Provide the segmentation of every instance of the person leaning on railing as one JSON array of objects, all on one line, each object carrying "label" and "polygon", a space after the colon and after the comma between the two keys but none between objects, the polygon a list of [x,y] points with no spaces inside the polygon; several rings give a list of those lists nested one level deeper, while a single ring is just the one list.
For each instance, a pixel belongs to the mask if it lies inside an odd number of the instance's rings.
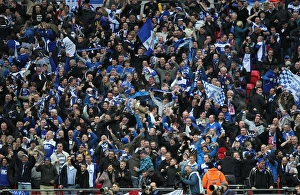
[{"label": "person leaning on railing", "polygon": [[[273,189],[274,187],[274,182],[272,173],[270,169],[266,168],[265,164],[265,160],[261,158],[259,158],[257,164],[257,166],[253,168],[250,172],[249,177],[250,185],[251,189]],[[255,191],[253,192],[256,193],[260,193],[262,192]],[[267,195],[267,191],[263,191],[263,193],[266,193]]]}]

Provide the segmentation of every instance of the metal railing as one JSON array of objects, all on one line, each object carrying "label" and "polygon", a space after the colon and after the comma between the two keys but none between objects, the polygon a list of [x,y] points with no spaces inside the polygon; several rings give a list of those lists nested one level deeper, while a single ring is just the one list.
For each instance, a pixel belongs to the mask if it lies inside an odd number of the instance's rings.
[{"label": "metal railing", "polygon": [[[275,189],[246,189],[246,185],[229,185],[229,189],[237,194],[249,195],[253,193],[258,192],[265,195],[270,194],[276,194],[287,195],[291,193],[291,192],[295,192],[295,188],[294,187]],[[100,189],[93,188],[77,189],[58,189],[54,188],[52,192],[56,195],[61,195],[65,193],[63,192],[72,192],[75,194],[81,193],[79,192],[87,193],[92,195],[97,194],[103,194],[103,192],[100,192]],[[43,191],[49,192],[49,189],[33,189],[29,190],[19,189],[2,189],[1,191],[0,189],[0,194],[7,192],[9,192],[16,195],[21,195],[26,193],[23,192],[31,192],[29,193],[33,195],[36,194],[40,194],[40,192],[45,192]],[[135,191],[142,192],[142,188],[120,188],[120,192],[121,191],[125,193],[132,191]],[[163,193],[161,194],[165,194],[176,191],[172,188],[157,188]],[[182,189],[178,189],[177,188],[178,194],[182,194],[179,192],[183,190]],[[189,194],[186,191],[185,194]]]},{"label": "metal railing", "polygon": [[[11,193],[15,195],[24,195],[28,194],[28,192],[32,195],[36,194],[40,194],[40,192],[47,192],[51,191],[54,192],[55,195],[61,195],[65,193],[63,192],[70,192],[73,194],[78,194],[83,193],[92,195],[97,194],[106,194],[102,192],[101,192],[99,188],[82,188],[66,189],[68,188],[60,189],[54,188],[53,190],[45,189],[32,189],[28,190],[22,189],[4,189],[0,190],[0,194],[5,194],[5,192]],[[126,193],[131,191],[135,191],[142,192],[142,189],[140,188],[120,188],[120,191]],[[166,194],[168,192],[176,191],[173,189],[175,188],[158,188],[161,192],[165,192],[162,194]],[[176,189],[180,191],[182,189]]]}]

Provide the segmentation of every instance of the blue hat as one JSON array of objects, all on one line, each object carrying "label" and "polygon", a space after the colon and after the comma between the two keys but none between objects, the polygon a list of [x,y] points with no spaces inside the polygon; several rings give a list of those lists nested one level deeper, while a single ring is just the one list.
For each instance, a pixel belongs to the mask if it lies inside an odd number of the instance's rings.
[{"label": "blue hat", "polygon": [[47,160],[51,162],[51,158],[49,157],[44,157],[44,161],[48,161]]},{"label": "blue hat", "polygon": [[284,59],[285,58],[286,59],[290,59],[290,56],[289,55],[285,55]]},{"label": "blue hat", "polygon": [[162,12],[162,16],[167,15],[165,16],[170,16],[170,12],[166,10]]},{"label": "blue hat", "polygon": [[83,143],[81,143],[80,146],[85,147],[85,144]]},{"label": "blue hat", "polygon": [[263,161],[265,162],[265,159],[263,158],[257,158],[257,162],[259,163]]},{"label": "blue hat", "polygon": [[183,8],[179,7],[174,8],[179,11],[182,11],[182,9]]},{"label": "blue hat", "polygon": [[123,144],[127,144],[129,141],[127,137],[123,137],[121,140],[121,141]]}]

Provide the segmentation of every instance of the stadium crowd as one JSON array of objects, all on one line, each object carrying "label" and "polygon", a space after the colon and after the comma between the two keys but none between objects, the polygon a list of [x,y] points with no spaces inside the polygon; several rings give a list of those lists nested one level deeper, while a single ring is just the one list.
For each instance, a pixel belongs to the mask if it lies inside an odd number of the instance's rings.
[{"label": "stadium crowd", "polygon": [[[53,189],[54,184],[59,189],[76,188],[93,188],[98,184],[108,188],[153,186],[162,187],[186,186],[190,182],[186,175],[196,172],[203,180],[203,187],[208,188],[209,176],[205,175],[209,169],[211,174],[224,174],[228,184],[245,184],[255,188],[283,187],[299,185],[300,151],[299,139],[300,126],[299,97],[278,83],[279,72],[289,69],[295,76],[300,74],[299,18],[300,8],[299,0],[280,2],[255,2],[249,11],[247,1],[226,0],[216,1],[214,6],[207,1],[194,0],[162,2],[148,1],[143,7],[138,0],[112,0],[103,2],[103,6],[94,8],[88,0],[80,1],[71,7],[64,1],[26,0],[26,10],[16,0],[0,1],[0,122],[0,161],[0,188],[17,187],[21,189]],[[142,43],[139,34],[149,33],[140,30],[149,19],[152,21],[154,49],[150,50]],[[222,101],[207,96],[209,88],[204,86],[204,81],[224,91],[225,97]],[[252,89],[247,88],[253,70],[258,70],[261,76]]]}]

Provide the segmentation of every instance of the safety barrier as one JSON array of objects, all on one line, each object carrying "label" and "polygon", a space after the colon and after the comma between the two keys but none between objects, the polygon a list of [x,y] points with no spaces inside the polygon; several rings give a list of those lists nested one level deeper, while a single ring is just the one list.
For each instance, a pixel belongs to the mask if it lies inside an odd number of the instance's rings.
[{"label": "safety barrier", "polygon": [[[255,194],[262,194],[266,195],[273,194],[288,195],[296,191],[294,187],[285,188],[277,189],[246,189],[244,185],[229,185],[229,189],[232,191],[236,192],[236,194],[250,195]],[[70,192],[73,194],[91,194],[89,195],[104,194],[102,193],[104,192],[100,193],[100,189],[90,188],[86,189],[54,189],[52,192],[56,195],[61,195],[66,194],[63,192]],[[49,190],[35,189],[27,190],[29,193],[25,193],[24,190],[14,189],[2,189],[1,191],[0,189],[0,194],[7,194],[7,192],[9,192],[14,195],[25,195],[30,193],[31,195],[39,195],[41,191],[42,192],[48,192],[49,194]],[[189,194],[187,193],[183,193],[182,189],[179,189],[175,190],[172,188],[157,188],[163,193],[161,194],[166,194],[170,193],[170,194],[174,195]],[[129,192],[129,194],[134,194],[138,195],[143,190],[140,188],[120,188],[120,192],[121,190],[125,194]],[[134,192],[135,193],[130,193],[130,192]]]}]

